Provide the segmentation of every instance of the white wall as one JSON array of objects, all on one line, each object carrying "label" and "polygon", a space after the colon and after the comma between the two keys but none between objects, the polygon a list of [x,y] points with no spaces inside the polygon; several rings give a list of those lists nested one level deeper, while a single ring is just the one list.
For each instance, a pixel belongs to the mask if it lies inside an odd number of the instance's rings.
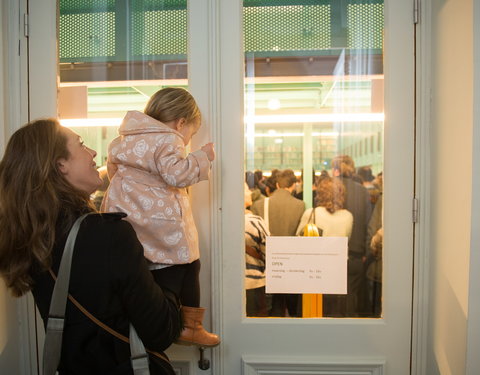
[{"label": "white wall", "polygon": [[[26,56],[27,40],[23,34],[23,15],[26,11],[26,0],[1,0],[0,5],[0,157],[3,156],[4,148],[9,137],[15,130],[28,121],[27,61]],[[10,296],[2,279],[0,279],[0,374],[10,374],[20,375],[37,373],[36,369],[37,365],[33,356],[35,352],[34,348],[36,344],[34,328],[24,317],[28,316],[34,308],[31,296],[27,298],[15,299]]]},{"label": "white wall", "polygon": [[465,374],[467,333],[471,220],[472,188],[473,88],[473,0],[432,0],[432,99],[431,144],[431,245],[430,253],[431,263],[430,319],[428,351],[428,374]]},{"label": "white wall", "polygon": [[[17,305],[14,300],[10,297],[2,279],[0,279],[0,368],[2,373],[7,374],[14,374],[18,373],[19,365],[19,327],[17,321]],[[0,7],[0,35],[3,35],[0,39],[0,120],[3,125],[8,121],[7,115],[8,109],[8,96],[6,91],[7,63],[6,65],[7,49],[8,43],[4,36],[9,34],[6,29],[8,24],[5,21],[7,17],[7,13],[3,4]],[[3,154],[6,136],[6,129],[2,125],[0,133],[0,154]]]},{"label": "white wall", "polygon": [[480,281],[480,179],[480,105],[480,59],[480,0],[474,0],[474,9],[473,16],[474,22],[473,59],[474,63],[473,82],[474,93],[473,100],[474,105],[473,114],[473,154],[472,177],[472,211],[471,234],[470,269],[469,292],[468,326],[467,339],[467,350],[466,373],[470,375],[478,374],[480,367],[480,295],[479,291]]},{"label": "white wall", "polygon": [[15,301],[8,295],[4,282],[0,278],[0,368],[2,373],[7,374],[18,374],[20,366],[19,337],[19,328],[17,320],[18,314]]}]

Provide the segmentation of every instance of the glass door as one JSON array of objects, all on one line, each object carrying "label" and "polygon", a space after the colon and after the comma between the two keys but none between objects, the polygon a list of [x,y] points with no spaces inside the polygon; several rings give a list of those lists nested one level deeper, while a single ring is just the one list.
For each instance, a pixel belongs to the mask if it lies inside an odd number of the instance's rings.
[{"label": "glass door", "polygon": [[[410,353],[413,229],[411,206],[413,197],[414,135],[414,72],[412,8],[410,4],[392,1],[280,1],[243,1],[241,18],[237,13],[238,1],[224,2],[222,15],[234,30],[224,35],[223,49],[237,40],[236,30],[241,30],[243,50],[229,56],[244,61],[244,78],[240,84],[234,79],[236,72],[225,67],[224,86],[243,90],[242,101],[223,99],[229,113],[243,112],[242,130],[222,139],[228,149],[243,152],[243,175],[238,177],[227,171],[229,178],[223,179],[222,200],[224,236],[223,268],[230,271],[221,278],[227,292],[223,296],[225,338],[229,344],[223,359],[224,371],[240,363],[244,374],[276,373],[289,374],[317,373],[356,374],[410,373]],[[338,269],[346,285],[344,292],[335,294],[298,292],[288,292],[290,285],[284,290],[269,291],[269,270],[278,266],[278,262],[268,262],[268,235],[288,239],[288,252],[297,254],[295,239],[299,239],[314,207],[318,226],[324,237],[346,237],[346,267]],[[232,171],[241,168],[236,159],[225,154],[223,161]],[[234,282],[232,272],[240,266],[242,271]],[[281,272],[300,272],[309,270],[284,268]],[[311,269],[322,268],[312,257]],[[244,194],[243,205],[233,202]],[[245,233],[234,230],[244,224]],[[244,240],[244,246],[231,246]]]}]

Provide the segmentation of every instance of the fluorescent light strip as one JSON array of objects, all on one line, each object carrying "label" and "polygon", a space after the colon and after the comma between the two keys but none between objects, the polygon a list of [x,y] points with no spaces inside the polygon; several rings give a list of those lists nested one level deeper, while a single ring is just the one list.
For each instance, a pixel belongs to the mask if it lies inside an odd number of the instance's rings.
[{"label": "fluorescent light strip", "polygon": [[122,118],[90,118],[88,119],[60,119],[60,123],[62,126],[70,128],[71,127],[113,127],[120,126],[121,122],[122,122]]},{"label": "fluorescent light strip", "polygon": [[[256,124],[274,124],[297,123],[325,123],[350,122],[354,123],[363,122],[384,122],[384,113],[333,113],[331,114],[315,114],[281,115],[269,115],[245,116],[244,122],[250,122]],[[115,127],[120,125],[122,121],[122,118],[90,118],[86,119],[61,119],[60,122],[64,127]]]},{"label": "fluorescent light strip", "polygon": [[[297,133],[288,133],[277,132],[273,133],[255,133],[254,136],[257,137],[271,137],[275,138],[288,137],[303,137],[304,135],[305,134],[301,132]],[[336,132],[312,132],[312,136],[333,137],[338,137],[340,133]],[[244,136],[248,137],[251,135],[246,135]]]},{"label": "fluorescent light strip", "polygon": [[356,123],[361,122],[384,122],[384,113],[328,113],[326,114],[296,114],[274,115],[245,116],[245,122],[253,122],[257,124],[292,123],[321,123],[354,122]]}]

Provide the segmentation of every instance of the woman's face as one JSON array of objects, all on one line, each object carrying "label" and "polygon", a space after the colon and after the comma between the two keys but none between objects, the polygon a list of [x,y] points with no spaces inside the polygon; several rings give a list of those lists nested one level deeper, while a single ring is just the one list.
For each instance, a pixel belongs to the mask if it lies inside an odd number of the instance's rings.
[{"label": "woman's face", "polygon": [[96,152],[84,145],[80,136],[68,128],[64,128],[62,129],[67,139],[67,146],[70,156],[66,159],[59,159],[58,163],[60,172],[64,175],[65,179],[74,187],[89,194],[91,194],[96,191],[98,187],[102,184],[102,180],[99,175],[94,158],[96,156]]}]

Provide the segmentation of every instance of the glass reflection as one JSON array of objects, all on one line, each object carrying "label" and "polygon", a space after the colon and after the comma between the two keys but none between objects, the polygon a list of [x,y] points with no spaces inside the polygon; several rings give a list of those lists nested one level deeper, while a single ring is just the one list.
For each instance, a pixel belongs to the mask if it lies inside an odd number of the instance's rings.
[{"label": "glass reflection", "polygon": [[[260,1],[244,0],[245,92],[245,158],[246,182],[250,190],[252,203],[246,198],[247,216],[259,220],[270,234],[276,236],[303,235],[306,224],[312,216],[322,236],[348,236],[347,295],[321,295],[261,294],[255,302],[249,275],[253,268],[251,255],[246,248],[246,316],[297,317],[381,317],[382,250],[382,221],[383,119],[383,1]],[[257,262],[258,280],[264,280],[264,264]],[[265,258],[261,243],[254,249]],[[246,244],[249,235],[246,228]],[[256,305],[263,307],[255,310]]]},{"label": "glass reflection", "polygon": [[107,148],[111,141],[118,136],[118,128],[127,111],[132,110],[142,111],[151,95],[162,88],[171,86],[187,88],[187,0],[163,1],[103,0],[83,2],[75,0],[59,0],[59,70],[60,76],[58,102],[58,111],[61,124],[71,128],[82,137],[85,142],[97,151],[96,164],[100,166],[100,174],[104,179],[104,185],[95,193],[94,202],[99,207],[108,184],[106,170]]},{"label": "glass reflection", "polygon": [[128,110],[142,111],[151,95],[160,89],[168,86],[187,87],[187,0],[163,1],[103,0],[93,1],[59,0],[59,71],[60,75],[58,109],[62,125],[70,127],[97,151],[96,165],[104,165],[107,157],[107,147],[111,140],[118,135],[118,126]]}]

